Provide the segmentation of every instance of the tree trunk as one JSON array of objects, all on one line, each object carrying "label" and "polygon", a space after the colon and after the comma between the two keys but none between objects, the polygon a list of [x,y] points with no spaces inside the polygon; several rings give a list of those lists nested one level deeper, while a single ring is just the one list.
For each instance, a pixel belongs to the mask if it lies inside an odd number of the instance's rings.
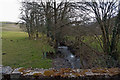
[{"label": "tree trunk", "polygon": [[54,46],[55,50],[55,53],[57,53],[58,49],[58,41],[56,39],[55,44],[55,48]]},{"label": "tree trunk", "polygon": [[54,24],[54,37],[55,43],[54,47],[55,49],[55,53],[57,53],[58,49],[58,42],[56,33],[56,29],[57,25],[56,26],[57,22],[57,11],[56,6],[56,2],[54,2],[54,21],[55,19]]},{"label": "tree trunk", "polygon": [[38,38],[38,31],[36,34],[36,38]]},{"label": "tree trunk", "polygon": [[31,36],[28,32],[29,38],[31,38]]}]

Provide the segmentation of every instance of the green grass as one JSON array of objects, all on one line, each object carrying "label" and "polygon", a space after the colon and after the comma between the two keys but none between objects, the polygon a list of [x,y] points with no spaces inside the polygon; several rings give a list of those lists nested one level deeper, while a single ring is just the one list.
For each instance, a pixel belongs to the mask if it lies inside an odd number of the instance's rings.
[{"label": "green grass", "polygon": [[46,38],[47,37],[41,37],[41,39],[39,40],[29,40],[27,36],[28,36],[27,33],[23,32],[8,31],[4,31],[3,33],[2,31],[2,53],[7,53],[7,54],[2,56],[2,61],[4,66],[19,67],[30,67],[37,68],[35,67],[40,68],[50,68],[51,66],[51,64],[52,60],[48,59],[43,59],[42,56],[42,52],[51,51],[53,51],[53,47],[52,49],[46,41],[45,42]]},{"label": "green grass", "polygon": [[[100,43],[96,40],[98,39],[94,39],[96,38],[92,36],[84,36],[81,38],[85,37],[84,38],[82,41],[84,42],[92,48],[99,52],[103,52],[102,47],[101,49]],[[72,41],[75,42],[75,37],[73,36],[67,36],[65,37],[68,41]],[[118,44],[118,53],[120,53],[120,41]],[[98,36],[101,37],[101,35]],[[101,43],[101,45],[102,45],[102,44]]]},{"label": "green grass", "polygon": [[[99,41],[96,41],[98,40],[94,38],[96,37],[90,36],[84,36],[84,38],[83,42],[84,42],[90,46],[94,49],[99,52],[103,52],[103,51],[100,45]],[[99,36],[100,36],[100,35],[99,34]]]}]

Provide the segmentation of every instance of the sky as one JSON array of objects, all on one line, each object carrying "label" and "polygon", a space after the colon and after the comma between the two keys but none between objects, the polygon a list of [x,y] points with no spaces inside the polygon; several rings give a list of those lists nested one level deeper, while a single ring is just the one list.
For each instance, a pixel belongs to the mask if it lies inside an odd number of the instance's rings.
[{"label": "sky", "polygon": [[[20,15],[20,8],[21,4],[19,3],[23,0],[0,0],[0,21],[4,21],[17,22],[21,19],[19,19]],[[74,0],[70,0],[68,1],[72,1]],[[79,0],[77,1],[82,1],[80,0]],[[43,1],[44,1],[45,0],[43,0]],[[57,0],[57,1],[58,1],[59,0]],[[77,0],[75,0],[75,1],[76,1]]]},{"label": "sky", "polygon": [[0,21],[4,21],[17,22],[21,19],[19,19],[20,15],[20,0],[0,0]]},{"label": "sky", "polygon": [[[0,22],[3,21],[17,22],[21,19],[19,19],[20,15],[20,5],[21,7],[20,1],[23,1],[21,0],[0,0]],[[43,0],[43,1],[44,1],[45,0]]]}]

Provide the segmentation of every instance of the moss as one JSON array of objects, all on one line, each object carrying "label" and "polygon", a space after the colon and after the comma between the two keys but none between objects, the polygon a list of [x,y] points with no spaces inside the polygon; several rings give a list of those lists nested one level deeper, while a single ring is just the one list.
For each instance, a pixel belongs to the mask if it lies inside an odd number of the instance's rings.
[{"label": "moss", "polygon": [[55,75],[53,74],[56,73],[52,70],[46,70],[45,72],[44,70],[44,75],[47,76]]},{"label": "moss", "polygon": [[41,73],[34,73],[33,76],[41,76],[43,74]]},{"label": "moss", "polygon": [[25,68],[21,68],[17,71],[21,72],[25,72],[23,71],[26,70]]}]

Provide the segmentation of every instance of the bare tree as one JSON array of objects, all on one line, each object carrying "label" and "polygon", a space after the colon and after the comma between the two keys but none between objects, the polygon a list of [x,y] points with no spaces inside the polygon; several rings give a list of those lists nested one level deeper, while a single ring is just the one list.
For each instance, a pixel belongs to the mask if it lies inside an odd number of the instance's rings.
[{"label": "bare tree", "polygon": [[113,31],[112,36],[110,50],[111,50],[111,54],[114,58],[115,59],[117,60],[118,58],[118,54],[116,54],[118,46],[118,44],[120,37],[120,0],[119,2],[118,13],[116,17],[115,24],[114,28],[113,26]]},{"label": "bare tree", "polygon": [[96,0],[91,0],[91,2],[84,2],[81,4],[85,5],[81,7],[82,10],[86,12],[89,12],[92,16],[92,14],[94,15],[96,20],[98,23],[102,33],[102,39],[98,37],[96,38],[99,38],[100,43],[104,45],[102,46],[101,46],[104,52],[110,54],[112,54],[110,53],[114,51],[111,51],[111,40],[112,42],[111,38],[110,38],[113,26],[114,21],[113,23],[112,19],[116,16],[117,6],[118,8],[117,4],[118,0],[111,0],[113,1],[109,0],[105,1],[106,0],[99,1],[101,0],[94,1]]}]

